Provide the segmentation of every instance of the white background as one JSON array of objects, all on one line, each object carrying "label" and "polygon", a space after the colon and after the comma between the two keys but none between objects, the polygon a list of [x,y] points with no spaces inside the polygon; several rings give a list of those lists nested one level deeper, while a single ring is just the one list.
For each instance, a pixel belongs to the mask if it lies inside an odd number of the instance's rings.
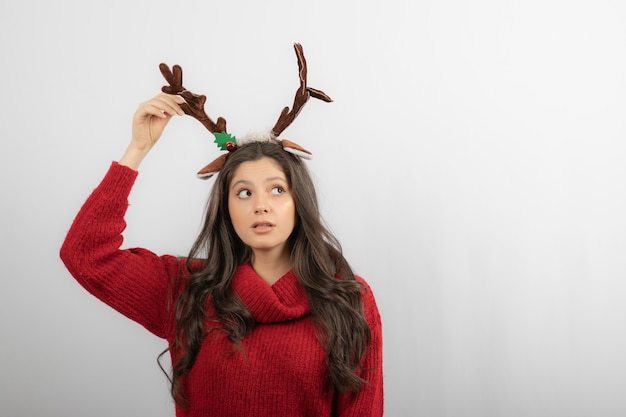
[{"label": "white background", "polygon": [[[208,96],[207,112],[227,118],[229,131],[236,135],[272,126],[283,106],[291,104],[298,81],[293,42],[302,42],[309,65],[309,86],[323,90],[335,100],[331,105],[312,99],[284,136],[315,152],[309,165],[318,186],[324,217],[339,238],[354,269],[373,286],[384,321],[386,416],[472,417],[626,416],[626,193],[626,3],[620,0],[269,1],[28,1],[3,2],[0,8],[1,107],[0,120],[1,265],[0,304],[0,416],[174,416],[166,381],[155,361],[166,344],[98,301],[77,285],[58,259],[58,250],[77,210],[129,141],[131,116],[139,103],[157,94],[164,82],[157,67],[160,62],[183,65],[185,86]],[[145,246],[159,253],[186,254],[196,235],[211,182],[195,180],[195,172],[219,154],[201,124],[188,117],[175,119],[144,164],[131,198],[125,246]]]}]

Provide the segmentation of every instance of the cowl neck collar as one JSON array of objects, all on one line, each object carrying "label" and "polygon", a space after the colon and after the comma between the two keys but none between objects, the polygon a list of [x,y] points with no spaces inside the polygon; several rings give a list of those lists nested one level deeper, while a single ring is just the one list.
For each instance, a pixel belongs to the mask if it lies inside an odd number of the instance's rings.
[{"label": "cowl neck collar", "polygon": [[248,262],[238,268],[233,279],[233,289],[235,293],[246,305],[252,313],[257,323],[278,323],[301,318],[310,312],[310,305],[305,290],[292,269],[285,274],[271,286],[264,281],[256,272]]}]

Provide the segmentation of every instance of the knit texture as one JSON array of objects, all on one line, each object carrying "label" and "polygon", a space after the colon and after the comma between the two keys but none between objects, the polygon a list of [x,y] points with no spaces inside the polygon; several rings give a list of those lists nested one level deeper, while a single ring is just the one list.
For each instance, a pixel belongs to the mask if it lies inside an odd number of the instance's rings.
[{"label": "knit texture", "polygon": [[[361,375],[368,382],[356,396],[324,392],[327,373],[325,351],[316,336],[305,291],[292,269],[270,287],[249,264],[243,264],[237,270],[232,284],[235,293],[251,311],[257,324],[253,332],[241,341],[242,349],[237,350],[222,331],[210,332],[203,342],[194,367],[183,381],[190,406],[186,409],[176,408],[177,417],[241,416],[278,417],[383,416],[382,335],[380,317],[371,289],[361,277],[356,278],[365,285],[363,295],[365,315],[372,332],[372,343],[363,359]],[[172,300],[171,284],[185,272],[185,259],[167,255],[160,256],[142,248],[121,249],[129,195],[138,173],[114,162],[100,184],[91,194],[74,220],[61,249],[61,257],[68,270],[83,287],[102,301],[170,343],[175,335],[175,321],[169,306]]]}]

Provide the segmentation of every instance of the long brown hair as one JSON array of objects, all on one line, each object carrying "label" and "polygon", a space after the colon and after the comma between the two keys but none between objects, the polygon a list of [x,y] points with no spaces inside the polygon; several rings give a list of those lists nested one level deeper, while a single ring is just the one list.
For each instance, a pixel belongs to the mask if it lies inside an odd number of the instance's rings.
[{"label": "long brown hair", "polygon": [[[175,303],[175,314],[177,327],[175,340],[167,350],[174,350],[171,379],[171,393],[178,405],[186,406],[186,399],[181,379],[189,372],[194,364],[206,333],[205,326],[207,319],[216,321],[236,348],[242,339],[253,331],[255,324],[252,314],[233,292],[231,285],[233,277],[238,266],[251,260],[251,250],[238,237],[231,222],[228,209],[228,189],[235,170],[241,163],[268,157],[277,162],[287,177],[296,207],[296,223],[288,243],[295,272],[306,291],[320,342],[326,349],[328,372],[327,388],[341,392],[358,392],[365,380],[356,375],[361,359],[371,341],[370,329],[364,317],[362,295],[363,286],[358,282],[342,253],[340,244],[324,224],[321,218],[314,186],[307,169],[300,158],[284,151],[279,145],[269,142],[257,142],[241,146],[229,155],[211,190],[203,226],[187,258],[188,275],[184,276],[184,288]],[[208,296],[217,317],[207,317],[205,306]],[[199,270],[195,262],[199,259],[205,260]]]}]

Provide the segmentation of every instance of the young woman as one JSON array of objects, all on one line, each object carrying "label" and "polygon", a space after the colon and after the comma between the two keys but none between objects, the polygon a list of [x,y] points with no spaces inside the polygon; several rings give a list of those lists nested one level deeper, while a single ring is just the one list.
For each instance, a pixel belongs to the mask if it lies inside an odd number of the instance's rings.
[{"label": "young woman", "polygon": [[284,150],[277,141],[250,142],[229,153],[213,185],[202,230],[187,258],[157,255],[143,248],[121,249],[129,195],[143,159],[155,145],[172,116],[185,114],[186,100],[179,95],[161,94],[140,105],[133,118],[131,142],[119,162],[113,162],[101,183],[91,194],[74,220],[61,250],[61,257],[71,274],[92,294],[168,342],[172,365],[170,380],[177,416],[382,416],[383,408],[382,339],[380,318],[372,292],[364,280],[353,274],[332,234],[322,224],[312,181],[300,157]]}]

